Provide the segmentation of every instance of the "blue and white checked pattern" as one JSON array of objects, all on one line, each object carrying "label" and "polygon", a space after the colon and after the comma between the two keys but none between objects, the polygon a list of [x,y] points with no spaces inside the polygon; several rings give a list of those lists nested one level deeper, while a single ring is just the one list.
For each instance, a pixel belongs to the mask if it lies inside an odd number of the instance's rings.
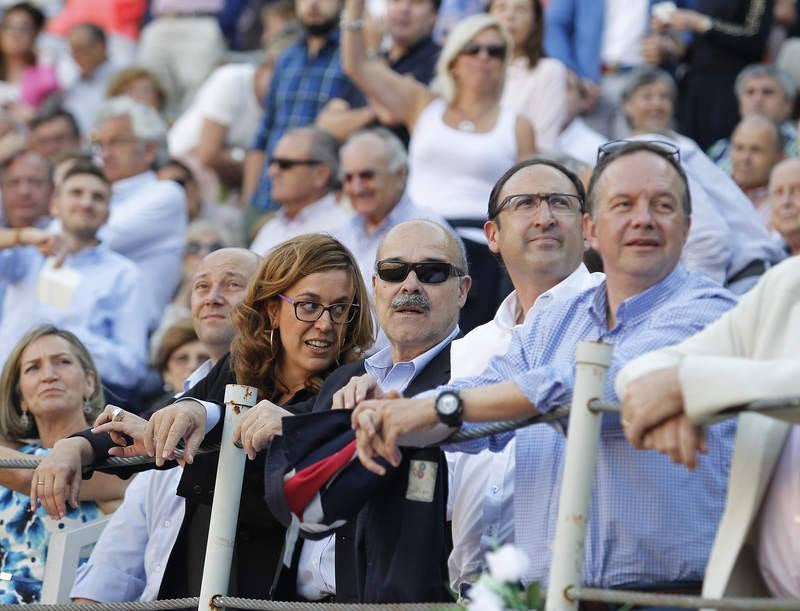
[{"label": "blue and white checked pattern", "polygon": [[[264,113],[259,131],[251,148],[264,151],[269,158],[281,136],[291,128],[306,126],[313,123],[322,107],[334,97],[339,97],[347,80],[341,68],[339,56],[339,32],[334,31],[316,56],[309,56],[306,37],[286,49],[278,59],[266,99]],[[270,196],[270,182],[265,164],[258,187],[251,203],[258,208],[267,209],[275,208]]]},{"label": "blue and white checked pattern", "polygon": [[[734,430],[732,422],[709,428],[708,434],[709,455],[703,457],[693,474],[659,454],[635,450],[627,443],[616,415],[605,415],[590,513],[583,584],[599,587],[701,580],[724,502]],[[605,394],[606,400],[617,400],[612,383],[621,366],[636,356],[676,342],[696,333],[736,304],[731,294],[701,275],[691,273],[679,266],[664,280],[619,305],[616,327],[607,329],[605,283],[574,298],[557,299],[530,318],[515,332],[507,355],[493,358],[484,374],[460,380],[438,390],[474,387],[511,379],[542,413],[569,401],[573,385],[576,344],[581,340],[601,340],[615,346]],[[539,425],[517,430],[515,497],[515,541],[530,555],[531,565],[523,580],[547,582],[552,541],[554,536],[565,447],[563,423],[550,426]],[[454,445],[445,449],[475,452],[487,448],[502,448],[512,435],[506,435]]]}]

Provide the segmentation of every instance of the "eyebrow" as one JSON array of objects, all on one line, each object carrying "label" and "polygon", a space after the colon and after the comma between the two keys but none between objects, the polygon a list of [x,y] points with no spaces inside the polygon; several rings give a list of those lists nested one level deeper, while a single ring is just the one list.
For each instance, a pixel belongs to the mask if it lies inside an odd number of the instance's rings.
[{"label": "eyebrow", "polygon": [[61,352],[57,353],[23,361],[22,365],[33,363],[43,360],[61,357],[65,356],[71,358],[74,356],[67,352]]},{"label": "eyebrow", "polygon": [[[295,298],[297,300],[312,300],[317,302],[321,302],[321,296],[311,291],[305,291],[298,294]],[[344,295],[337,298],[330,303],[341,303],[350,301],[354,298],[348,295]]]}]

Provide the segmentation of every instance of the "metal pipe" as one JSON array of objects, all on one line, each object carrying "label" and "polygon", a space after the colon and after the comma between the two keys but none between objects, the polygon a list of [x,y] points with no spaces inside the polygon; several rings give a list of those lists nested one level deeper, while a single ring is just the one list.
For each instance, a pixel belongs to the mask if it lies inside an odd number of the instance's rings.
[{"label": "metal pipe", "polygon": [[198,607],[198,611],[210,611],[216,609],[212,601],[215,596],[227,594],[240,503],[240,499],[246,458],[244,451],[232,442],[232,433],[243,413],[257,403],[257,391],[254,387],[230,384],[226,386],[224,399],[226,406],[217,472],[216,476],[208,537]]},{"label": "metal pipe", "polygon": [[600,433],[602,415],[589,409],[590,401],[603,396],[608,369],[612,359],[612,345],[595,342],[579,342],[577,347],[575,383],[568,425],[565,461],[563,472],[556,529],[552,552],[549,584],[547,590],[546,611],[576,611],[578,602],[567,596],[567,588],[580,585],[585,552],[585,539]]}]

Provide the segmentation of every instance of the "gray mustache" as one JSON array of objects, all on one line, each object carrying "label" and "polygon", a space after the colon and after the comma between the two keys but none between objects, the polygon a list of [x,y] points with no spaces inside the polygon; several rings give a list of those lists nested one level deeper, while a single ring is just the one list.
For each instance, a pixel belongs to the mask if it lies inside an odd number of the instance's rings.
[{"label": "gray mustache", "polygon": [[411,307],[429,310],[431,306],[429,300],[423,295],[419,293],[406,293],[397,295],[391,302],[390,306],[394,309],[406,307]]}]

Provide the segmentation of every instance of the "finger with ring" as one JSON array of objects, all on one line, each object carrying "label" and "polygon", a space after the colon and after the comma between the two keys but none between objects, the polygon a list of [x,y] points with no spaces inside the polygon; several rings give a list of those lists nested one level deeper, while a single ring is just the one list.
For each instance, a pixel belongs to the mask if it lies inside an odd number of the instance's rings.
[{"label": "finger with ring", "polygon": [[116,407],[112,412],[112,421],[116,422],[121,421],[123,420],[124,416],[124,410],[120,407]]}]

